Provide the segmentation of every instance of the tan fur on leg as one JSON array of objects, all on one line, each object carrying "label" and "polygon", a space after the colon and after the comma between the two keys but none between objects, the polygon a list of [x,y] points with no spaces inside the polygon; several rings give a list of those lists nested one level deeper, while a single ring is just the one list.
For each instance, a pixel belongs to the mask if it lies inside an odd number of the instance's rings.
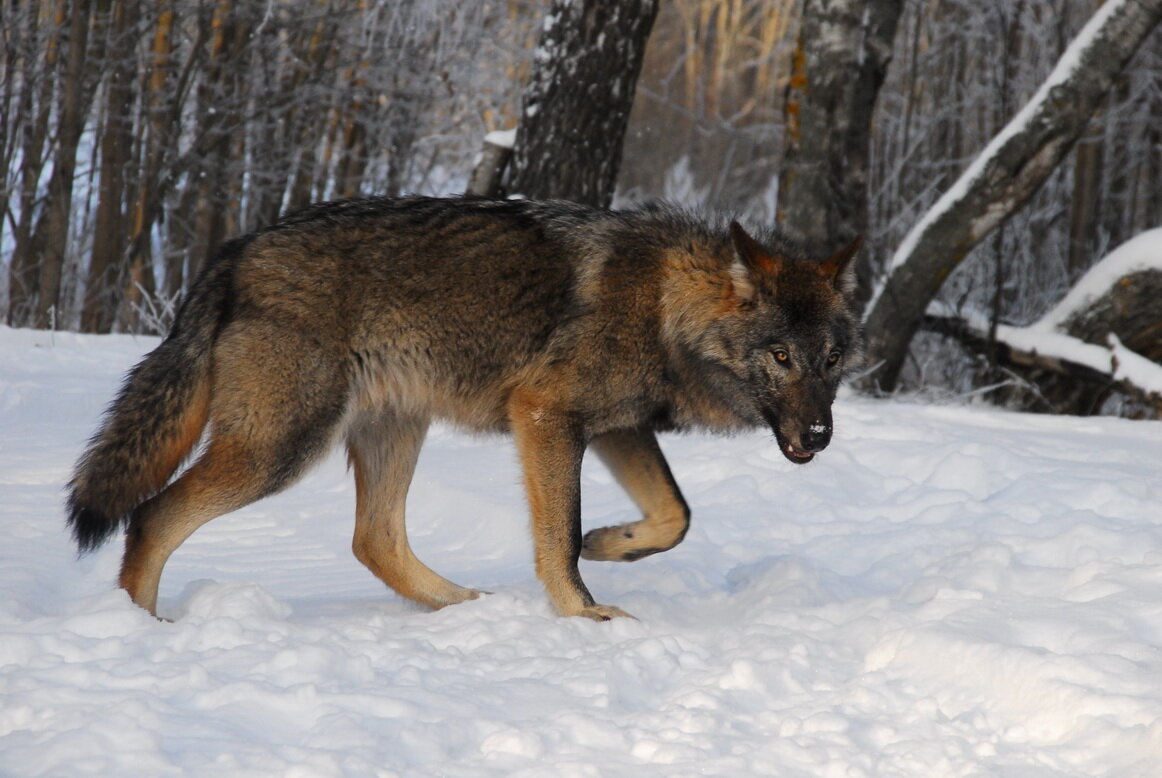
[{"label": "tan fur on leg", "polygon": [[582,581],[577,566],[581,543],[579,477],[584,448],[578,431],[572,428],[565,417],[554,412],[541,398],[530,392],[517,391],[509,405],[513,433],[522,462],[531,513],[535,548],[536,570],[555,609],[561,616],[582,616],[596,620],[629,616],[619,608],[597,604]]},{"label": "tan fur on leg", "polygon": [[591,446],[642,512],[644,518],[635,522],[593,530],[585,535],[581,551],[582,557],[592,560],[617,561],[631,561],[672,548],[682,540],[689,526],[689,510],[673,478],[653,432],[646,430],[624,430],[604,434],[594,439]]},{"label": "tan fur on leg", "polygon": [[376,576],[399,594],[434,609],[476,598],[480,592],[459,586],[443,578],[426,566],[414,555],[408,541],[405,522],[405,500],[428,424],[427,418],[398,416],[388,411],[377,413],[368,412],[354,422],[348,438],[349,457],[356,481],[356,525],[352,548],[357,558]]}]

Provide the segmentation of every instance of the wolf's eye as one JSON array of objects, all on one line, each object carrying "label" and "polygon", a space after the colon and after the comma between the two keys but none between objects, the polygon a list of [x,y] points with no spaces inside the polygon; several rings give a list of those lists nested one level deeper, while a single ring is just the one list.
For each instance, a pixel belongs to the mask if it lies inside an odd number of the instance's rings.
[{"label": "wolf's eye", "polygon": [[772,351],[773,357],[777,363],[784,365],[790,364],[790,355],[785,349],[776,349]]},{"label": "wolf's eye", "polygon": [[826,362],[829,367],[834,366],[838,364],[842,355],[839,350],[833,350],[828,356]]}]

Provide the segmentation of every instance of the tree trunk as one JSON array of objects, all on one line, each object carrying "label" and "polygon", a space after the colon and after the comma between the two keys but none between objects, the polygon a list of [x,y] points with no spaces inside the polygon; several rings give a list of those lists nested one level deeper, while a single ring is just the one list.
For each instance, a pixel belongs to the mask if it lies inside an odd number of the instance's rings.
[{"label": "tree trunk", "polygon": [[157,288],[153,266],[152,230],[161,212],[163,158],[170,148],[175,125],[170,119],[170,100],[175,99],[171,74],[172,37],[174,26],[174,9],[170,0],[162,0],[154,28],[149,75],[144,98],[147,124],[140,157],[143,163],[132,208],[127,279],[121,293],[119,318],[123,331],[136,331],[144,296],[153,294]]},{"label": "tree trunk", "polygon": [[467,189],[468,194],[487,196],[496,194],[499,190],[501,181],[512,155],[512,136],[505,133],[496,133],[485,138],[479,157],[470,177]]},{"label": "tree trunk", "polygon": [[1016,211],[1034,194],[1083,132],[1090,117],[1143,40],[1162,18],[1162,0],[1107,0],[1072,43],[1040,90],[906,236],[891,262],[888,277],[874,299],[865,322],[871,364],[880,363],[871,380],[883,391],[895,388],[912,339],[929,304],[952,271],[981,240]]},{"label": "tree trunk", "polygon": [[189,221],[181,239],[175,241],[175,251],[184,257],[180,273],[176,266],[167,278],[167,292],[172,295],[184,285],[184,280],[195,276],[227,234],[227,217],[225,212],[226,180],[231,174],[228,145],[241,122],[236,87],[233,81],[238,56],[250,31],[235,19],[234,0],[217,0],[209,11],[208,28],[201,33],[208,41],[203,77],[195,93],[195,144],[190,166],[192,180],[182,198],[181,215]]},{"label": "tree trunk", "polygon": [[[902,7],[902,0],[805,0],[784,110],[787,123],[787,150],[779,185],[778,218],[782,229],[814,255],[825,256],[868,230],[868,167],[872,112],[885,76]],[[861,270],[861,288],[868,288],[867,270]]]},{"label": "tree trunk", "polygon": [[31,324],[37,327],[52,326],[59,311],[61,285],[66,257],[77,154],[89,103],[88,89],[92,83],[83,72],[87,46],[91,12],[89,0],[73,0],[70,4],[68,45],[61,87],[60,108],[57,130],[57,144],[53,165],[53,172],[47,187],[45,209],[33,241],[39,262],[39,279],[35,309]]},{"label": "tree trunk", "polygon": [[132,47],[125,45],[130,25],[125,4],[116,0],[105,0],[99,4],[98,12],[104,19],[104,50],[112,58],[106,90],[103,125],[98,139],[100,175],[90,263],[83,302],[81,329],[87,332],[107,332],[111,330],[117,311],[120,273],[126,250],[125,204],[127,191],[126,171],[131,157],[132,133],[128,115],[133,96],[133,73],[137,63],[131,59]]},{"label": "tree trunk", "polygon": [[20,91],[21,111],[16,112],[23,120],[20,160],[20,184],[18,196],[19,218],[13,222],[13,249],[9,261],[9,304],[7,320],[9,325],[19,326],[27,322],[33,311],[37,286],[37,259],[34,238],[40,182],[46,166],[52,110],[52,89],[57,77],[55,73],[60,55],[61,33],[67,11],[67,0],[61,0],[57,13],[44,19],[36,8],[29,11],[23,31],[30,43],[43,36],[43,51],[38,52],[37,69],[32,70],[32,77],[23,79]]},{"label": "tree trunk", "polygon": [[[20,279],[21,249],[28,241],[31,203],[35,202],[37,181],[41,179],[40,169],[43,164],[42,152],[48,128],[49,112],[45,109],[41,117],[37,116],[35,86],[50,79],[35,77],[35,62],[40,58],[42,67],[49,64],[52,50],[36,42],[37,31],[40,27],[40,9],[25,4],[11,7],[0,5],[0,24],[5,40],[0,67],[7,77],[0,79],[0,220],[0,236],[12,230],[13,253],[9,255],[9,291],[14,295],[21,294],[16,281]],[[8,323],[13,325],[15,307],[8,305]],[[13,78],[14,73],[27,73],[25,78]],[[34,51],[41,54],[37,59],[30,55]]]},{"label": "tree trunk", "polygon": [[606,208],[612,202],[625,131],[645,48],[658,8],[657,0],[555,0],[546,17],[525,99],[505,186],[508,192],[534,198],[566,198]]}]

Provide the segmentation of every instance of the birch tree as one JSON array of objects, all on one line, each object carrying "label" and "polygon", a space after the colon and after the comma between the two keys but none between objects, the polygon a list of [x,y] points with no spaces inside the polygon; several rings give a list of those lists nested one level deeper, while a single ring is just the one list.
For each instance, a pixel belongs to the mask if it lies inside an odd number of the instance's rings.
[{"label": "birch tree", "polygon": [[786,232],[814,254],[824,256],[868,230],[868,171],[872,114],[891,56],[903,0],[806,0],[803,6],[800,30],[793,58],[792,73],[784,108],[787,124],[786,155],[779,186],[779,220]]}]

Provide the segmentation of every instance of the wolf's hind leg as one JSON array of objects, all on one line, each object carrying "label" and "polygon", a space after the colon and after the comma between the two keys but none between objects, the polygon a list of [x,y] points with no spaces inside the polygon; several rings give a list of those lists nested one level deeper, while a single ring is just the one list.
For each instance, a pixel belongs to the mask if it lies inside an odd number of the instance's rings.
[{"label": "wolf's hind leg", "polygon": [[[134,602],[156,616],[158,589],[163,568],[172,553],[199,527],[215,518],[245,506],[280,489],[296,479],[310,461],[310,455],[289,457],[271,445],[260,446],[254,441],[230,435],[221,435],[212,440],[200,458],[172,484],[137,509],[130,521],[119,582]],[[317,450],[317,446],[304,446],[303,451]]]},{"label": "wolf's hind leg", "polygon": [[431,570],[414,555],[408,541],[405,523],[405,500],[428,424],[428,419],[383,411],[362,413],[351,425],[347,441],[349,459],[356,481],[356,524],[352,547],[355,555],[373,574],[401,595],[435,609],[476,598],[480,593],[454,584]]},{"label": "wolf's hind leg", "polygon": [[640,429],[614,431],[595,437],[590,446],[599,456],[642,512],[643,518],[635,522],[592,530],[584,536],[581,552],[582,557],[591,560],[616,561],[631,561],[672,548],[682,540],[689,526],[690,513],[652,431]]},{"label": "wolf's hind leg", "polygon": [[162,569],[172,552],[199,527],[212,519],[290,486],[328,448],[347,405],[347,378],[340,358],[330,356],[337,349],[320,346],[317,337],[309,337],[277,320],[239,317],[227,325],[214,346],[208,445],[198,460],[175,481],[136,509],[130,519],[120,581],[135,603],[156,614],[157,591]]}]

